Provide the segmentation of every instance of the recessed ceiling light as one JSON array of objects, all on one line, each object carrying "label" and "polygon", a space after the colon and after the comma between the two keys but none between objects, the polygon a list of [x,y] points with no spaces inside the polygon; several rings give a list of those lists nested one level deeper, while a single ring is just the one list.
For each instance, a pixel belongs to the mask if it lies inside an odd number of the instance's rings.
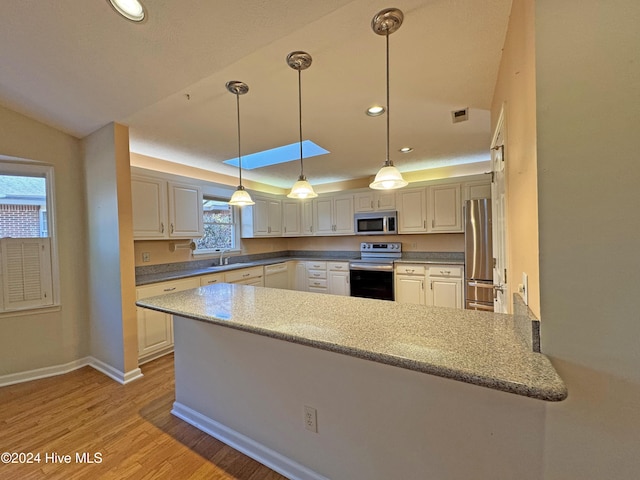
[{"label": "recessed ceiling light", "polygon": [[366,114],[369,116],[378,116],[382,115],[385,111],[385,107],[378,105],[373,105],[366,110]]},{"label": "recessed ceiling light", "polygon": [[399,152],[404,153],[408,153],[413,151],[413,148],[411,147],[403,147],[399,149]]},{"label": "recessed ceiling light", "polygon": [[136,22],[141,22],[145,19],[146,13],[144,8],[142,4],[137,0],[108,0],[109,2],[116,11],[125,18],[131,21]]}]

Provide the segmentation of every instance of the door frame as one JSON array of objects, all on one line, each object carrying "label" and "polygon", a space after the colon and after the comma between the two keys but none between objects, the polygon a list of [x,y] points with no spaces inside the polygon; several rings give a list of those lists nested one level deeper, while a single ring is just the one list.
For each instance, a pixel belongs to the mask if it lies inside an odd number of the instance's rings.
[{"label": "door frame", "polygon": [[[505,105],[503,102],[493,135],[491,145],[491,163],[492,181],[491,185],[492,195],[492,212],[493,216],[492,225],[494,269],[494,311],[500,313],[509,313],[510,309],[509,281],[510,279],[508,223],[508,184],[506,180],[507,168],[507,157],[504,152],[507,148],[507,132],[505,115]],[[498,154],[501,158],[500,175],[496,170],[496,161]],[[498,185],[501,180],[502,185]]]}]

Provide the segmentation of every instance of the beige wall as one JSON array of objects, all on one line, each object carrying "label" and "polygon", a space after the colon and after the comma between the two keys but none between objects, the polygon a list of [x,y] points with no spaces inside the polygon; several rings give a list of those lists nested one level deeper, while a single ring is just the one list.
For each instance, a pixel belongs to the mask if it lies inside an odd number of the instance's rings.
[{"label": "beige wall", "polygon": [[512,5],[507,36],[504,47],[492,105],[492,129],[494,131],[501,111],[504,107],[507,198],[507,250],[510,299],[522,281],[522,273],[527,273],[529,287],[528,296],[529,306],[535,315],[540,319],[540,302],[538,252],[538,206],[536,139],[535,50],[534,11],[535,5],[533,0],[515,0]]},{"label": "beige wall", "polygon": [[640,120],[640,4],[637,0],[535,0],[538,189],[539,193],[540,306],[542,321],[542,350],[549,355],[568,387],[568,400],[548,406],[545,427],[545,479],[636,479],[640,470],[640,311],[637,300],[640,281],[640,222],[638,181],[640,177],[640,137],[637,132]]},{"label": "beige wall", "polygon": [[31,313],[27,315],[12,315],[0,319],[0,375],[8,374],[68,363],[88,355],[88,328],[85,202],[82,159],[79,141],[69,135],[0,106],[0,155],[16,157],[45,162],[54,166],[56,228],[60,270],[61,307],[56,311],[45,313]]},{"label": "beige wall", "polygon": [[88,295],[90,300],[91,352],[92,356],[112,367],[123,375],[137,368],[137,326],[135,306],[135,279],[133,263],[133,243],[131,201],[131,186],[128,146],[128,130],[124,127],[111,123],[83,139],[87,194],[89,254],[89,284]]}]

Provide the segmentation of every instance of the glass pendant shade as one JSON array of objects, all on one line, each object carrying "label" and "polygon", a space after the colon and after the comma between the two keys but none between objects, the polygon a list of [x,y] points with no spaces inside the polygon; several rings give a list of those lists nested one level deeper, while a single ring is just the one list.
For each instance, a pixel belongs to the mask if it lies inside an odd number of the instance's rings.
[{"label": "glass pendant shade", "polygon": [[228,203],[231,205],[240,206],[244,206],[253,205],[256,203],[252,199],[247,191],[241,186],[239,186],[232,196]]},{"label": "glass pendant shade", "polygon": [[291,190],[287,197],[290,198],[304,199],[309,198],[314,198],[318,196],[313,189],[311,185],[304,176],[300,176],[297,182],[293,185]]},{"label": "glass pendant shade", "polygon": [[404,180],[398,169],[390,162],[382,167],[377,174],[373,182],[369,186],[370,188],[378,190],[397,189],[408,185],[408,182]]}]

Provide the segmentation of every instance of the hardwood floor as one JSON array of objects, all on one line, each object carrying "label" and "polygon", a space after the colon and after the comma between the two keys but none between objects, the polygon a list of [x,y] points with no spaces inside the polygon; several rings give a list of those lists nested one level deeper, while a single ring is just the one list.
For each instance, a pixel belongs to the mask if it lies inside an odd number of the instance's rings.
[{"label": "hardwood floor", "polygon": [[[170,414],[174,396],[173,355],[167,355],[142,366],[144,378],[122,386],[88,366],[68,374],[0,388],[0,451],[39,455],[39,463],[21,464],[0,463],[0,476],[3,480],[16,479],[145,479],[280,480],[284,477]],[[92,459],[96,463],[78,463],[76,456],[86,454],[85,459]],[[70,463],[61,463],[65,455],[70,455]]]}]

